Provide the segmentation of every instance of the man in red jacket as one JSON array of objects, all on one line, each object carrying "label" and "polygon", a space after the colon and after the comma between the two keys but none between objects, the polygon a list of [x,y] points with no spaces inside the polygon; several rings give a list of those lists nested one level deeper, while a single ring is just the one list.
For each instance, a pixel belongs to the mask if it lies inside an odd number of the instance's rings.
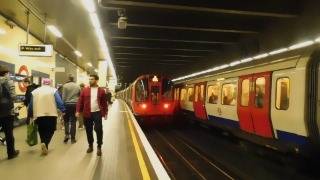
[{"label": "man in red jacket", "polygon": [[103,136],[102,117],[105,117],[107,113],[107,105],[106,94],[103,88],[98,87],[97,83],[100,78],[96,75],[90,75],[89,82],[90,86],[83,89],[79,98],[77,105],[76,117],[79,117],[81,112],[82,113],[84,120],[89,148],[87,149],[87,153],[93,152],[93,144],[94,140],[93,135],[93,127],[95,131],[97,136],[97,155],[102,156],[101,147],[103,143],[102,140]]}]

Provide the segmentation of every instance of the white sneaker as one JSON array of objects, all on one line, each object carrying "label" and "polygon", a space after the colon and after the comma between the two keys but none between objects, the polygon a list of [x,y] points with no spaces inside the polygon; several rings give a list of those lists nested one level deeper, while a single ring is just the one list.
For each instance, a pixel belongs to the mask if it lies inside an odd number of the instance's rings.
[{"label": "white sneaker", "polygon": [[47,155],[48,154],[48,150],[45,144],[46,143],[41,143],[41,148],[42,152],[41,155]]}]

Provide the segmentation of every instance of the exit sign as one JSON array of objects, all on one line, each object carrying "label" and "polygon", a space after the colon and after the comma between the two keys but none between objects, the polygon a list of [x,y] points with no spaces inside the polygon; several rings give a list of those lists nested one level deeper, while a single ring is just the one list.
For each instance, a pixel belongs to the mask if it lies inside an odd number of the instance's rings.
[{"label": "exit sign", "polygon": [[49,57],[52,56],[53,52],[53,48],[52,45],[36,45],[24,44],[20,44],[19,47],[19,55],[22,56],[45,56]]}]

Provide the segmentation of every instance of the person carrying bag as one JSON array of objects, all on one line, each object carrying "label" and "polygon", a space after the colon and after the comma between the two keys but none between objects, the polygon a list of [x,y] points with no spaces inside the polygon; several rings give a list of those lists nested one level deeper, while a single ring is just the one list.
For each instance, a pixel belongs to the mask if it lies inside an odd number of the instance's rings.
[{"label": "person carrying bag", "polygon": [[33,123],[35,122],[33,121],[27,125],[27,137],[26,141],[29,146],[33,146],[38,144],[38,138],[37,134],[38,128],[37,124]]}]

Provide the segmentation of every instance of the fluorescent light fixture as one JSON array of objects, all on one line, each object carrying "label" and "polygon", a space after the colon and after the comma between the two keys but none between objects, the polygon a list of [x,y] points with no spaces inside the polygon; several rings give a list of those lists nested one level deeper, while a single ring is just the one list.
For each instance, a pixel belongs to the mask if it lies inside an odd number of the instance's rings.
[{"label": "fluorescent light fixture", "polygon": [[217,81],[221,81],[225,80],[225,78],[218,78]]},{"label": "fluorescent light fixture", "polygon": [[254,57],[252,58],[256,60],[257,59],[265,58],[266,57],[270,55],[267,53],[263,53],[265,54],[261,54]]},{"label": "fluorescent light fixture", "polygon": [[244,63],[249,62],[253,60],[253,58],[249,57],[251,58],[246,58],[239,61],[242,63]]},{"label": "fluorescent light fixture", "polygon": [[240,61],[236,61],[232,62],[228,65],[233,66],[240,64],[242,62]]},{"label": "fluorescent light fixture", "polygon": [[288,51],[288,48],[281,48],[283,49],[276,50],[269,53],[271,55],[279,54],[280,53]]},{"label": "fluorescent light fixture", "polygon": [[92,64],[91,63],[87,63],[88,66],[91,67],[92,67]]},{"label": "fluorescent light fixture", "polygon": [[304,47],[309,46],[315,43],[313,42],[315,41],[308,41],[300,43],[290,46],[289,49],[292,50]]},{"label": "fluorescent light fixture", "polygon": [[56,37],[61,38],[62,37],[62,33],[53,25],[48,25],[47,27],[51,33],[55,35]]},{"label": "fluorescent light fixture", "polygon": [[96,29],[100,29],[101,25],[100,27],[100,23],[98,17],[96,13],[90,13],[90,18],[93,25]]},{"label": "fluorescent light fixture", "polygon": [[94,1],[92,0],[82,0],[82,3],[85,9],[90,13],[94,13],[96,11]]},{"label": "fluorescent light fixture", "polygon": [[218,67],[220,69],[218,70],[223,69],[224,69],[230,66],[228,65],[230,64],[224,64],[226,65],[222,65]]},{"label": "fluorescent light fixture", "polygon": [[74,52],[78,57],[82,57],[82,53],[80,51],[76,50]]},{"label": "fluorescent light fixture", "polygon": [[4,29],[0,28],[0,35],[2,35],[6,34],[6,31]]}]

